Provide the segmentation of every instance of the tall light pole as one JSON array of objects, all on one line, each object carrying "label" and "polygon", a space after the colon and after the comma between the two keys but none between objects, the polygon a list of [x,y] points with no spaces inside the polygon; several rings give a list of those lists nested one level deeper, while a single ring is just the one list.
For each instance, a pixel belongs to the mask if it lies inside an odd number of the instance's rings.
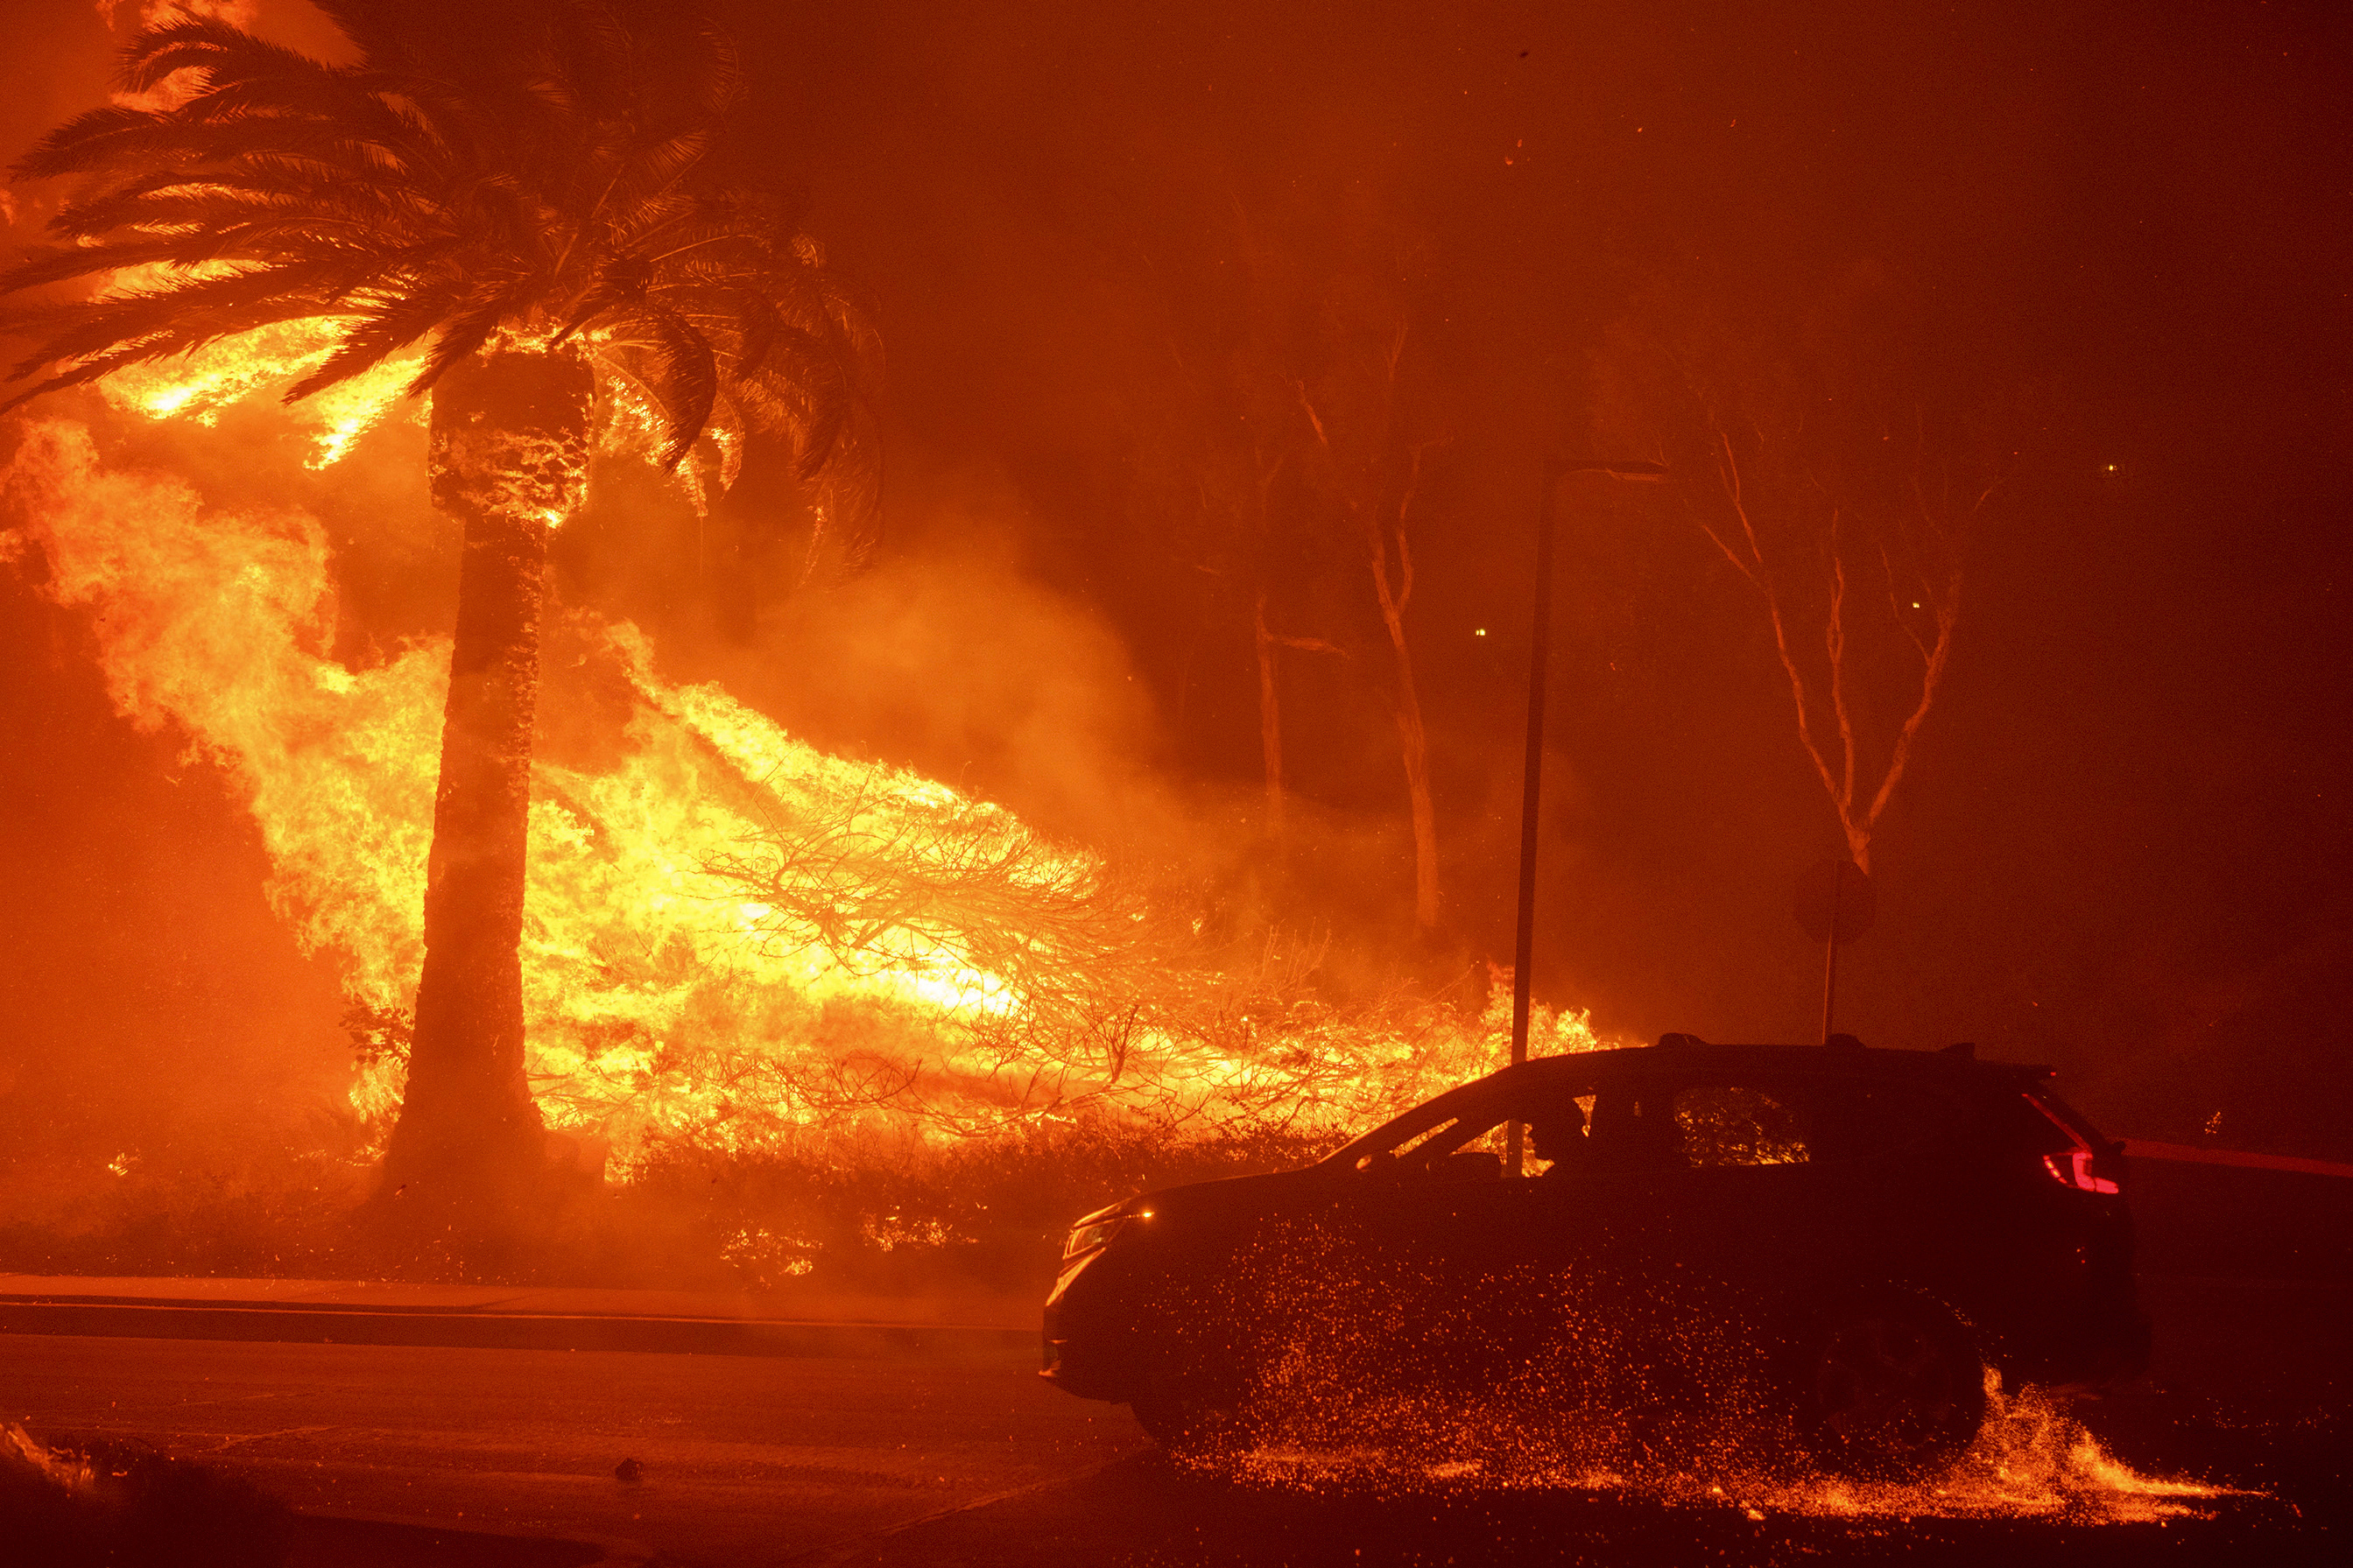
[{"label": "tall light pole", "polygon": [[[1546,719],[1556,493],[1562,480],[1571,474],[1592,472],[1627,480],[1658,482],[1668,477],[1663,463],[1575,458],[1548,459],[1545,465],[1539,507],[1532,643],[1530,659],[1515,944],[1511,1061],[1514,1066],[1527,1059],[1544,730]],[[1521,1125],[1514,1121],[1507,1127],[1506,1173],[1516,1177],[1521,1172]]]}]

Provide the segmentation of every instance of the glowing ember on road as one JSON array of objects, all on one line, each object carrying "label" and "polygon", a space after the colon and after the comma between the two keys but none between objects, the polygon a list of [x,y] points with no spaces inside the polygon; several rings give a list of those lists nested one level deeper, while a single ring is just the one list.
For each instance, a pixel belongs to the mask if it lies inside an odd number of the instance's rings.
[{"label": "glowing ember on road", "polygon": [[1269,1444],[1240,1454],[1187,1461],[1190,1467],[1254,1486],[1301,1490],[1577,1490],[1622,1492],[1680,1507],[1740,1509],[1757,1521],[1775,1514],[1865,1520],[2050,1518],[2086,1524],[2124,1524],[2209,1517],[2222,1500],[2258,1495],[2205,1482],[2144,1475],[2115,1458],[2082,1424],[2044,1395],[2030,1391],[2013,1395],[1993,1394],[1988,1421],[1976,1444],[1948,1470],[1914,1481],[1876,1481],[1781,1471],[1738,1462],[1713,1463],[1701,1455],[1620,1453],[1599,1463],[1588,1450],[1596,1435],[1498,1418],[1496,1411],[1416,1408],[1395,1415],[1383,1443],[1318,1447]]}]

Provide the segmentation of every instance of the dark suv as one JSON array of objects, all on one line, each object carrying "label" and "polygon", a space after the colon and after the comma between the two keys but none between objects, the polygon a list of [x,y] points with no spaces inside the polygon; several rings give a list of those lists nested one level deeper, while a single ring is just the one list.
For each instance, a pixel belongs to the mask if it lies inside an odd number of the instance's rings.
[{"label": "dark suv", "polygon": [[[1452,1089],[1303,1169],[1166,1189],[1096,1211],[1074,1226],[1044,1316],[1046,1377],[1077,1396],[1129,1403],[1149,1433],[1171,1448],[1229,1439],[1335,1388],[1388,1412],[1435,1395],[1532,1404],[1600,1400],[1619,1420],[1730,1409],[1829,1468],[1856,1473],[1918,1472],[1958,1453],[1984,1420],[1989,1367],[2015,1383],[2085,1387],[2139,1370],[2148,1333],[2136,1302],[2122,1153],[2049,1090],[2045,1068],[1977,1061],[1968,1046],[1930,1053],[1866,1049],[1842,1037],[1829,1047],[1725,1046],[1669,1035],[1658,1046],[1535,1059]],[[1525,1129],[1528,1175],[1504,1171]]]}]

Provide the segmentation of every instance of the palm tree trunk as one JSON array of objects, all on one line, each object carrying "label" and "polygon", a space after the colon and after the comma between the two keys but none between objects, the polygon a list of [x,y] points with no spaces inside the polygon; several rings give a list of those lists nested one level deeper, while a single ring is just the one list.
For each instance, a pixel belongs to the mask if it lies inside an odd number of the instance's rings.
[{"label": "palm tree trunk", "polygon": [[552,531],[577,508],[585,489],[591,380],[576,355],[510,352],[478,357],[452,369],[435,388],[431,439],[434,501],[464,528],[459,600],[425,899],[425,952],[404,1104],[386,1157],[386,1188],[431,1229],[459,1241],[519,1215],[512,1205],[531,1196],[543,1163],[543,1131],[527,1083],[519,947],[523,916],[531,763],[547,547]]}]

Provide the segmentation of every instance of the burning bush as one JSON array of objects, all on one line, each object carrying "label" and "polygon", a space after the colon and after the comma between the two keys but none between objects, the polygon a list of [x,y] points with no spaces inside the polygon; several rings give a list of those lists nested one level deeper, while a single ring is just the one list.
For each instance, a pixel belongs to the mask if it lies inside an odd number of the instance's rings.
[{"label": "burning bush", "polygon": [[[642,634],[580,614],[549,661],[618,731],[596,757],[541,760],[535,771],[523,968],[533,1090],[552,1128],[605,1141],[624,1176],[657,1137],[740,1150],[801,1147],[809,1135],[897,1135],[941,1143],[1098,1109],[1163,1129],[1310,1130],[1359,1122],[1502,1058],[1496,1020],[1410,995],[1344,1013],[1301,984],[1314,944],[1278,945],[1244,962],[1197,950],[1182,916],[1157,915],[1097,857],[1043,840],[1007,812],[913,773],[822,753],[715,688],[662,682]],[[252,809],[275,868],[269,895],[306,947],[334,955],[366,1047],[353,1104],[378,1125],[398,1102],[406,1009],[421,963],[421,900],[445,659],[429,642],[364,668],[328,657],[336,611],[324,537],[309,516],[222,512],[175,479],[109,471],[79,426],[33,426],[6,476],[26,526],[11,539],[42,552],[52,599],[89,609],[114,701],[138,725],[176,728],[230,776]],[[1556,1024],[1553,1049],[1590,1042],[1579,1020]]]}]

